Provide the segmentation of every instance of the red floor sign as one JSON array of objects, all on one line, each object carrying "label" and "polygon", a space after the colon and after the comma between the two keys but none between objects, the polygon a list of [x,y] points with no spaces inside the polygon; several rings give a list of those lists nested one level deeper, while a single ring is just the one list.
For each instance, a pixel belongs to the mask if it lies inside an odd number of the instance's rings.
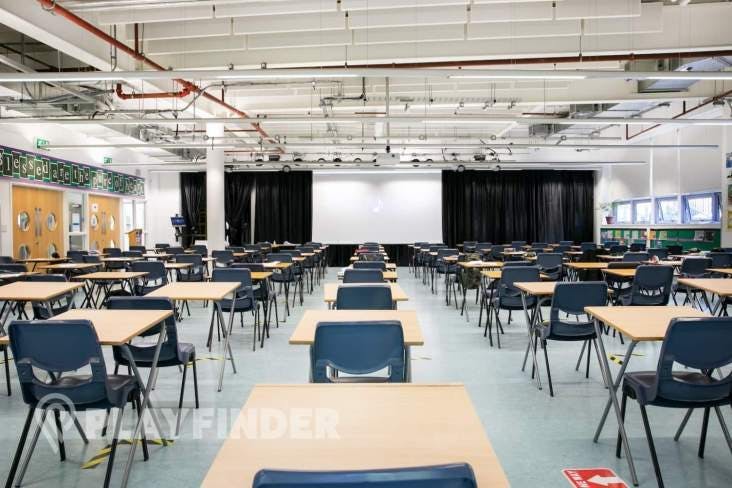
[{"label": "red floor sign", "polygon": [[628,485],[610,469],[606,468],[580,468],[578,469],[563,469],[562,472],[573,487],[578,488],[628,488]]}]

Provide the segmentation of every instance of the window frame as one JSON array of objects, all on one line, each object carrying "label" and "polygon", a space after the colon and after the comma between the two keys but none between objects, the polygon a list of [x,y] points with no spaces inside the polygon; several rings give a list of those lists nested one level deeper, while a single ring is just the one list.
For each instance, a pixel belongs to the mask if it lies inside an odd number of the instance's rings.
[{"label": "window frame", "polygon": [[[633,224],[633,200],[620,200],[613,202],[613,215],[615,218],[615,224]],[[630,210],[629,214],[631,219],[628,221],[620,221],[618,214],[618,208],[622,205],[628,205]]]},{"label": "window frame", "polygon": [[[682,219],[682,206],[679,195],[672,195],[670,196],[663,196],[655,198],[655,206],[654,223],[663,225],[674,224],[680,224]],[[661,208],[661,204],[664,202],[675,202],[677,206],[678,217],[673,220],[661,220],[658,218],[662,215]]]},{"label": "window frame", "polygon": [[[632,200],[632,209],[631,216],[633,224],[652,224],[654,220],[653,203],[653,199],[649,198],[644,198],[642,199],[636,199]],[[650,206],[649,220],[641,222],[638,220],[638,216],[637,207],[640,204],[649,204]]]},{"label": "window frame", "polygon": [[[683,194],[681,197],[681,216],[682,224],[717,224],[721,222],[721,192],[708,191],[706,192],[700,192]],[[692,220],[690,211],[689,200],[700,198],[712,198],[712,220]]]}]

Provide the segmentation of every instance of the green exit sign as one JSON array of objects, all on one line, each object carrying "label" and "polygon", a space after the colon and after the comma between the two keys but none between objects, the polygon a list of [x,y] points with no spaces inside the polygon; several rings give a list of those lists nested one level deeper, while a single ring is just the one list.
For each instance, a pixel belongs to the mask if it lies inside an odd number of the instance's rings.
[{"label": "green exit sign", "polygon": [[45,145],[46,146],[49,145],[49,141],[45,139],[37,137],[35,139],[35,145],[36,149],[46,149]]},{"label": "green exit sign", "polygon": [[103,164],[112,164],[112,158],[110,157],[104,157],[103,160]]}]

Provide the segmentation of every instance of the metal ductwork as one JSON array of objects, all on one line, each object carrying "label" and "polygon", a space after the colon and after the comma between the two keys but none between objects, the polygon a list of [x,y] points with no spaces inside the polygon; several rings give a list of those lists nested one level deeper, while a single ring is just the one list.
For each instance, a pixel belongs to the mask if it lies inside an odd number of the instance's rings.
[{"label": "metal ductwork", "polygon": [[[711,58],[687,60],[677,58],[629,62],[626,66],[626,71],[644,70],[649,72],[654,71],[667,73],[673,71],[684,72],[699,71],[712,72],[721,71],[732,66],[732,57],[711,57]],[[686,90],[697,81],[693,80],[640,80],[638,83],[638,93],[645,93],[681,92]]]}]

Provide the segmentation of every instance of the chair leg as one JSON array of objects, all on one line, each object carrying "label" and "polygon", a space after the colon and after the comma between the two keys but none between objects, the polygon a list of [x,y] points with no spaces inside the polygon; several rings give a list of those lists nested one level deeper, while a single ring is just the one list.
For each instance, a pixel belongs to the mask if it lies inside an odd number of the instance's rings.
[{"label": "chair leg", "polygon": [[65,461],[66,457],[65,445],[63,436],[63,432],[60,420],[60,413],[59,409],[55,408],[53,410],[54,420],[56,427],[58,439],[59,453],[60,457],[60,461]]},{"label": "chair leg", "polygon": [[9,366],[8,349],[6,346],[3,350],[6,385],[7,396],[11,396],[11,392],[10,371]]},{"label": "chair leg", "polygon": [[176,422],[176,437],[179,433],[182,412],[182,408],[185,389],[186,380],[188,365],[187,361],[183,366],[183,372],[179,399],[177,419]]},{"label": "chair leg", "polygon": [[728,447],[732,452],[732,438],[726,424],[719,407],[714,407],[716,414],[724,435],[726,441],[728,445]]},{"label": "chair leg", "polygon": [[707,434],[708,426],[709,421],[710,407],[704,408],[702,427],[698,452],[698,458],[704,458],[704,453]]},{"label": "chair leg", "polygon": [[104,484],[104,488],[108,488],[109,487],[112,470],[120,431],[124,409],[124,405],[119,409],[112,441],[110,451],[105,477]]},{"label": "chair leg", "polygon": [[[143,457],[144,461],[149,461],[149,453],[146,435],[145,431],[144,422],[141,425],[141,441],[142,445]],[[140,394],[136,394],[133,399],[133,403],[135,406],[138,413],[138,419],[140,418],[142,410],[141,407],[141,401]]]},{"label": "chair leg", "polygon": [[[621,403],[621,418],[624,425],[625,420],[625,416],[626,412],[628,395],[624,391],[623,393]],[[621,450],[622,440],[621,436],[620,429],[618,429],[618,433],[616,445],[616,451],[615,455],[619,460],[621,456]]]},{"label": "chair leg", "polygon": [[198,383],[197,376],[197,371],[196,360],[194,356],[193,358],[191,358],[193,374],[194,385],[195,407],[197,410],[199,407]]},{"label": "chair leg", "polygon": [[542,339],[542,347],[544,355],[548,381],[550,393],[550,397],[554,396],[553,390],[553,386],[551,376],[547,348],[547,341]]},{"label": "chair leg", "polygon": [[641,414],[648,443],[654,470],[656,476],[657,482],[659,488],[664,488],[664,486],[655,447],[645,406],[644,405],[640,405]]},{"label": "chair leg", "polygon": [[590,359],[591,355],[592,341],[588,339],[587,344],[587,351],[586,372],[586,378],[589,378]]},{"label": "chair leg", "polygon": [[22,453],[24,449],[27,436],[33,418],[34,408],[29,408],[25,423],[24,424],[18,446],[16,450],[6,482],[5,488],[11,488],[13,484],[14,479]]}]

